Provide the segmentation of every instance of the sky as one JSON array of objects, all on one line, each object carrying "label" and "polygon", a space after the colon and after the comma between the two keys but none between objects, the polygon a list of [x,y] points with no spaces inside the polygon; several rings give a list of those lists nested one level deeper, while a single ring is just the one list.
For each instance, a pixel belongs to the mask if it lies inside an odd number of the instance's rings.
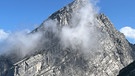
[{"label": "sky", "polygon": [[135,0],[101,0],[103,1],[99,0],[101,1],[98,3],[99,9],[100,7],[100,12],[105,13],[105,15],[109,17],[109,18],[116,28],[118,30],[123,33],[124,33],[124,34],[129,41],[134,44],[135,44],[135,7],[134,9],[135,5]]},{"label": "sky", "polygon": [[[0,0],[0,39],[1,39],[7,36],[9,34],[5,32],[11,32],[18,31],[22,30],[27,29],[31,30],[38,26],[53,13],[69,3],[73,1],[74,0]],[[135,4],[135,0],[100,0],[97,4],[99,8],[99,12],[103,13],[107,16],[109,17],[109,18],[116,28],[117,29],[126,35],[127,38],[130,42],[135,43],[135,25],[134,27],[135,21],[135,8],[134,10]]]}]

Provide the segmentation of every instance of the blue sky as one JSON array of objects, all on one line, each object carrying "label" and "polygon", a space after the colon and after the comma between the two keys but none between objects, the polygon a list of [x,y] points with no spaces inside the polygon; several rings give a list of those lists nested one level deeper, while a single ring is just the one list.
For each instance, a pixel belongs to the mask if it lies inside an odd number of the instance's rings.
[{"label": "blue sky", "polygon": [[[3,29],[5,31],[15,31],[24,29],[28,29],[32,30],[33,29],[39,25],[50,15],[54,12],[71,2],[74,0],[0,0],[0,29]],[[134,31],[135,25],[134,27],[135,21],[135,8],[134,10],[135,4],[135,0],[100,0],[98,4],[97,5],[99,6],[100,10],[100,12],[105,13],[105,15],[107,15],[111,21],[115,26],[119,31],[120,29],[128,26],[129,27]],[[135,38],[133,37],[128,39],[132,41],[132,42],[135,41]],[[127,31],[129,30],[123,29]]]},{"label": "blue sky", "polygon": [[106,14],[110,19],[113,23],[117,29],[119,29],[125,26],[130,26],[134,28],[135,28],[134,24],[135,26],[135,7],[134,9],[135,5],[135,0],[103,0],[99,2],[100,12],[102,12]]},{"label": "blue sky", "polygon": [[50,15],[54,12],[61,8],[72,1],[73,0],[57,0],[53,1],[49,0],[0,0],[0,28],[4,29],[5,30],[9,30],[13,31],[22,29],[26,28],[31,29],[36,26],[42,23],[43,21],[44,20]]},{"label": "blue sky", "polygon": [[99,4],[98,2],[98,6],[100,7],[100,12],[106,13],[104,14],[107,15],[116,28],[117,29],[123,33],[124,33],[126,37],[131,43],[135,43],[135,7],[134,9],[135,5],[135,0],[101,0],[103,1],[100,0]]}]

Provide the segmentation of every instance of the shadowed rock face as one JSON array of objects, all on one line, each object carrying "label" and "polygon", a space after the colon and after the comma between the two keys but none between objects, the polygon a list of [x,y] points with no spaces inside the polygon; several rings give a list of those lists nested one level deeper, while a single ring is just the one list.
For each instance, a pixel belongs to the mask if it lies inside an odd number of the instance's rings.
[{"label": "shadowed rock face", "polygon": [[134,76],[135,74],[135,61],[133,62],[127,66],[120,70],[119,75],[117,76]]},{"label": "shadowed rock face", "polygon": [[13,76],[14,71],[13,73],[13,71],[15,70],[11,69],[13,65],[11,61],[7,58],[3,56],[0,56],[0,76]]},{"label": "shadowed rock face", "polygon": [[[115,28],[108,18],[103,14],[98,14],[96,17],[97,26],[94,27],[101,33],[95,35],[95,37],[99,38],[97,40],[98,45],[97,48],[90,49],[88,50],[93,52],[94,53],[85,54],[79,51],[79,49],[75,49],[69,48],[63,49],[59,42],[60,41],[58,37],[53,33],[50,31],[46,32],[46,27],[45,22],[49,20],[54,20],[58,22],[58,27],[61,28],[64,26],[69,25],[72,17],[72,13],[73,13],[78,10],[81,6],[81,0],[76,0],[70,4],[54,13],[37,28],[31,33],[38,32],[45,32],[45,34],[49,40],[40,50],[35,53],[24,58],[16,62],[10,64],[9,61],[1,61],[0,64],[1,65],[7,66],[2,69],[1,67],[0,70],[0,74],[1,76],[5,76],[7,75],[5,74],[10,73],[10,75],[8,74],[7,76],[55,76],[114,76],[118,75],[120,69],[121,69],[129,64],[133,61],[133,58],[131,54],[133,50],[128,41],[126,40],[124,35],[115,29]],[[12,70],[13,72],[10,71]],[[6,69],[6,73],[5,72]]]},{"label": "shadowed rock face", "polygon": [[135,44],[133,44],[129,43],[133,51],[132,52],[132,56],[135,60],[135,53],[134,55],[135,51]]},{"label": "shadowed rock face", "polygon": [[[135,74],[135,61],[134,61],[128,65],[120,70],[118,76],[134,76]],[[134,53],[135,49],[135,45],[131,44],[129,45],[131,46],[133,51],[132,55],[135,60]]]}]

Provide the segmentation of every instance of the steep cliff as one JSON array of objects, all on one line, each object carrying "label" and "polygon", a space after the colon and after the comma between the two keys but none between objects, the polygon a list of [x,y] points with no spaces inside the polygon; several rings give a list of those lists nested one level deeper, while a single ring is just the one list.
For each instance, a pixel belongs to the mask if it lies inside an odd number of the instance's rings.
[{"label": "steep cliff", "polygon": [[[128,41],[126,40],[124,35],[115,29],[115,28],[108,18],[103,14],[98,14],[89,17],[94,17],[92,21],[94,20],[94,22],[88,22],[91,20],[86,20],[87,25],[91,25],[94,24],[90,30],[94,30],[93,31],[89,33],[98,32],[94,35],[92,35],[91,40],[94,40],[94,43],[87,43],[89,48],[87,50],[79,48],[82,43],[79,45],[77,45],[77,49],[74,49],[74,47],[66,46],[64,49],[63,47],[59,36],[56,36],[59,34],[59,30],[61,31],[63,27],[67,26],[70,27],[77,27],[72,25],[74,21],[78,22],[82,20],[81,19],[72,17],[76,14],[78,14],[78,16],[82,16],[76,12],[81,9],[85,4],[86,3],[82,1],[84,0],[76,0],[53,14],[39,26],[39,27],[32,31],[32,33],[38,32],[42,32],[44,36],[43,39],[47,39],[47,41],[41,40],[42,46],[39,50],[34,53],[29,55],[18,61],[14,62],[11,61],[13,60],[6,61],[8,60],[0,60],[1,67],[0,70],[1,76],[52,76],[114,76],[118,75],[118,74],[120,70],[121,69],[129,64],[133,61],[133,50]],[[49,30],[48,25],[47,25],[50,20],[55,22],[50,25],[56,25],[58,32],[57,34],[53,29]],[[88,19],[90,18],[85,18]]]}]

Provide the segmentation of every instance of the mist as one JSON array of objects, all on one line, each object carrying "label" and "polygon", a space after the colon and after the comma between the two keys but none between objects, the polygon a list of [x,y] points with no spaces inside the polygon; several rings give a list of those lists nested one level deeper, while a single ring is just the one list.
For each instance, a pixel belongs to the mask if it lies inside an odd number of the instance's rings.
[{"label": "mist", "polygon": [[17,32],[11,33],[1,42],[0,43],[1,47],[0,45],[1,50],[0,48],[1,54],[14,54],[21,58],[22,57],[26,56],[26,55],[36,51],[35,49],[39,47],[37,46],[41,43],[39,43],[41,39],[42,35],[43,34],[39,32],[31,34],[24,30],[23,31],[19,31]]},{"label": "mist", "polygon": [[96,27],[97,25],[96,18],[97,12],[98,14],[97,7],[93,7],[95,6],[93,4],[88,1],[90,0],[85,0],[85,2],[83,2],[81,8],[72,14],[71,24],[70,22],[69,26],[65,26],[63,27],[60,35],[61,35],[60,38],[61,38],[61,42],[64,46],[65,47],[71,47],[76,50],[81,50],[86,53],[90,52],[90,49],[94,47],[93,45],[95,45],[96,41],[97,41],[96,36],[99,32],[98,32]]},{"label": "mist", "polygon": [[[82,0],[81,3],[81,4],[77,9],[77,10],[72,13],[72,17],[69,22],[68,24],[62,26],[60,30],[59,27],[61,25],[59,25],[57,20],[53,20],[49,19],[43,23],[43,25],[39,28],[37,29],[41,30],[33,33],[29,33],[23,32],[22,31],[13,33],[9,35],[8,36],[7,38],[0,43],[1,46],[0,47],[1,49],[0,50],[2,54],[7,54],[14,53],[21,57],[25,57],[27,55],[37,51],[41,48],[45,46],[49,40],[51,40],[52,39],[48,39],[47,35],[44,34],[47,32],[52,32],[54,36],[55,37],[59,38],[59,42],[61,46],[63,49],[70,48],[76,50],[78,50],[84,53],[90,53],[94,52],[93,49],[97,49],[98,45],[99,37],[97,36],[101,33],[100,32],[98,28],[97,29],[98,25],[96,17],[98,13],[98,8],[96,5],[96,4],[97,0],[96,1],[96,2],[91,0],[92,1],[86,0]],[[76,2],[78,1],[80,0],[76,0]]]}]

